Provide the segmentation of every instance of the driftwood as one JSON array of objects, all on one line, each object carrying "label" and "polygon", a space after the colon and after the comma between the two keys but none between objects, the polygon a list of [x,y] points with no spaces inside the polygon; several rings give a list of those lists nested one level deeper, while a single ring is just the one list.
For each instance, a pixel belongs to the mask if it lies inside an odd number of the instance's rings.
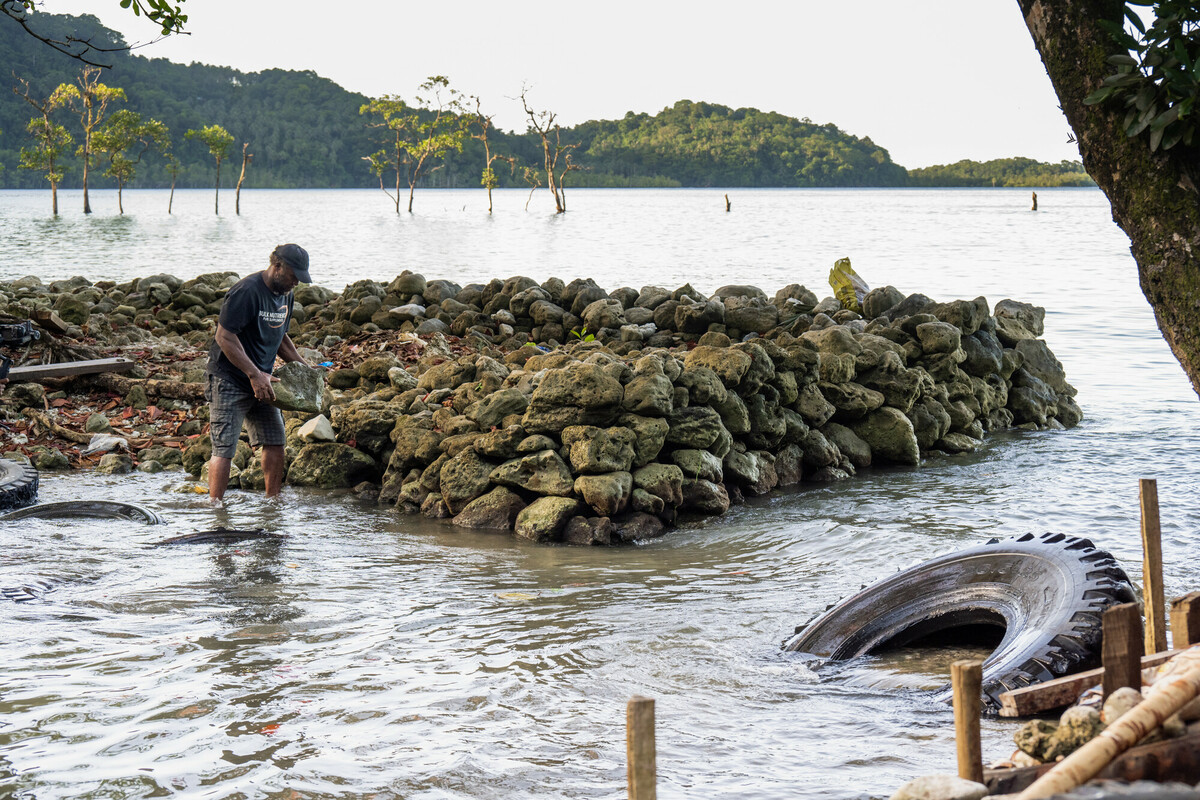
[{"label": "driftwood", "polygon": [[55,422],[46,415],[31,408],[26,408],[23,413],[59,438],[79,444],[89,444],[92,438],[92,434],[75,432]]},{"label": "driftwood", "polygon": [[104,373],[81,378],[97,388],[124,396],[135,386],[141,386],[149,396],[197,402],[204,401],[204,383],[186,383],[179,380],[157,379],[134,379],[110,373]]},{"label": "driftwood", "polygon": [[1172,674],[1162,676],[1152,686],[1145,700],[1120,717],[1093,739],[1065,758],[1021,793],[1016,800],[1037,800],[1076,788],[1094,777],[1118,756],[1134,745],[1200,694],[1200,649],[1185,652],[1174,659],[1175,667]]},{"label": "driftwood", "polygon": [[[1144,780],[1165,782],[1178,781],[1193,783],[1200,780],[1200,724],[1196,724],[1182,737],[1134,747],[1117,757],[1096,775],[1096,779],[1130,782]],[[988,788],[990,795],[1016,794],[1058,765],[1052,762],[1028,767],[985,769],[983,782]]]}]

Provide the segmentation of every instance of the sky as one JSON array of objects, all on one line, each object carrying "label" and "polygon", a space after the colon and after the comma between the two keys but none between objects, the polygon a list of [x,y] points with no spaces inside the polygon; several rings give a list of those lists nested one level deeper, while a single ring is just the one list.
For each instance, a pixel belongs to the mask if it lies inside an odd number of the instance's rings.
[{"label": "sky", "polygon": [[[682,99],[772,111],[837,127],[887,148],[895,162],[907,167],[1022,156],[1053,162],[1079,159],[1078,151],[1015,0],[858,0],[852,3],[804,0],[710,4],[613,0],[605,4],[464,0],[448,4],[366,0],[337,4],[307,0],[185,0],[188,36],[173,36],[135,51],[143,56],[234,67],[247,73],[269,68],[315,71],[348,89],[371,96],[394,93],[411,100],[425,77],[444,74],[459,91],[478,96],[501,129],[525,130],[519,95],[525,85],[533,108],[554,112],[562,125],[621,117],[629,111],[653,114]],[[45,0],[39,8],[50,13],[93,13],[133,44],[153,41],[157,27],[110,0]]]}]

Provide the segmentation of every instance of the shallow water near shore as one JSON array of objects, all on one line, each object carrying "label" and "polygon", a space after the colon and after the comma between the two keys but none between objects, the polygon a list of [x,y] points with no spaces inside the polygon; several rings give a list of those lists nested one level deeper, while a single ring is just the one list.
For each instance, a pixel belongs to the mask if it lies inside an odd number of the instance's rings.
[{"label": "shallow water near shore", "polygon": [[[286,488],[281,502],[232,491],[222,511],[186,490],[184,475],[42,475],[41,501],[114,498],[151,507],[168,520],[162,527],[109,521],[0,521],[0,586],[54,587],[32,603],[0,602],[0,796],[48,798],[181,795],[214,797],[617,798],[625,796],[624,706],[634,693],[656,698],[659,793],[663,798],[829,798],[886,796],[911,776],[956,769],[951,712],[927,699],[959,653],[900,654],[823,667],[778,647],[795,627],[862,584],[939,553],[1003,536],[1051,531],[1090,537],[1140,580],[1137,478],[1158,478],[1168,597],[1198,588],[1200,404],[1155,327],[1125,241],[1098,190],[1039,190],[1040,212],[1028,212],[1028,191],[730,191],[734,212],[725,215],[721,191],[567,191],[571,212],[562,218],[523,209],[525,192],[498,193],[497,214],[487,218],[478,192],[417,192],[416,215],[397,218],[379,192],[242,192],[243,218],[212,217],[210,192],[179,193],[173,220],[151,209],[166,193],[126,193],[127,219],[106,216],[105,194],[92,195],[100,214],[85,220],[64,192],[62,219],[44,215],[45,193],[0,192],[0,281],[24,275],[122,280],[163,270],[185,277],[224,268],[246,273],[277,241],[300,240],[337,275],[330,287],[366,277],[387,281],[404,268],[463,282],[513,275],[593,277],[603,286],[755,284],[770,292],[800,282],[822,294],[832,259],[848,254],[867,282],[940,298],[1009,297],[1047,307],[1046,339],[1076,386],[1086,419],[1070,432],[1000,433],[975,454],[932,458],[919,468],[872,470],[839,485],[811,485],[753,501],[706,525],[619,550],[538,546],[394,514],[341,494]],[[283,532],[285,542],[149,547],[159,539],[221,525]],[[1012,722],[983,721],[985,758],[1011,753]]]}]

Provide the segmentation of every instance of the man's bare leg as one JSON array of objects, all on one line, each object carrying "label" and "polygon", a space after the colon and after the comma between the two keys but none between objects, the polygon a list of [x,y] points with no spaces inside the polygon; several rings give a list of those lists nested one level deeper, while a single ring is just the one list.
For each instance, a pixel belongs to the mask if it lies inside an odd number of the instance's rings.
[{"label": "man's bare leg", "polygon": [[228,485],[232,459],[214,456],[209,461],[209,497],[214,500],[221,500]]},{"label": "man's bare leg", "polygon": [[264,445],[262,449],[262,464],[264,475],[266,497],[276,497],[280,492],[284,474],[285,452],[284,446],[268,446]]}]

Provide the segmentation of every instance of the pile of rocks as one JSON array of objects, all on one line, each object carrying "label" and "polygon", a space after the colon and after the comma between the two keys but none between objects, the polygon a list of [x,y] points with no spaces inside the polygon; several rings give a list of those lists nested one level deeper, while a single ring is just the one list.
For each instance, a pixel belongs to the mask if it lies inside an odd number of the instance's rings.
[{"label": "pile of rocks", "polygon": [[[1014,733],[1013,740],[1017,748],[1004,766],[1024,767],[1060,761],[1098,735],[1107,727],[1143,701],[1143,692],[1126,686],[1113,692],[1098,707],[1099,693],[1095,692],[1079,704],[1068,708],[1057,722],[1039,719],[1027,722]],[[1200,701],[1195,701],[1181,711],[1167,718],[1160,727],[1148,734],[1139,744],[1147,744],[1165,739],[1182,737],[1187,731],[1187,723],[1200,717]]]},{"label": "pile of rocks", "polygon": [[[917,465],[929,452],[959,453],[975,449],[987,432],[1015,426],[1033,429],[1072,427],[1082,416],[1062,367],[1042,339],[1045,310],[1006,299],[991,309],[983,298],[942,303],[884,286],[865,295],[862,315],[793,284],[769,298],[754,286],[727,286],[706,297],[689,285],[672,290],[652,286],[605,291],[590,280],[536,282],[526,276],[463,286],[406,272],[388,284],[360,280],[338,294],[319,286],[298,287],[291,336],[315,361],[333,361],[320,415],[288,413],[288,482],[297,485],[357,488],[384,503],[470,527],[509,529],[532,540],[606,544],[657,536],[684,514],[718,515],[743,498],[802,482],[842,480],[873,464]],[[33,278],[0,285],[0,311],[16,317],[51,309],[76,334],[110,346],[143,346],[146,337],[170,337],[199,347],[211,334],[222,296],[238,276],[225,272],[184,281],[162,274],[120,285],[77,278],[44,286]],[[261,485],[261,475],[247,446],[235,461],[234,481],[246,486]],[[207,437],[201,436],[184,452],[183,466],[200,475],[207,457]],[[198,382],[203,362],[197,359],[179,377]]]}]

